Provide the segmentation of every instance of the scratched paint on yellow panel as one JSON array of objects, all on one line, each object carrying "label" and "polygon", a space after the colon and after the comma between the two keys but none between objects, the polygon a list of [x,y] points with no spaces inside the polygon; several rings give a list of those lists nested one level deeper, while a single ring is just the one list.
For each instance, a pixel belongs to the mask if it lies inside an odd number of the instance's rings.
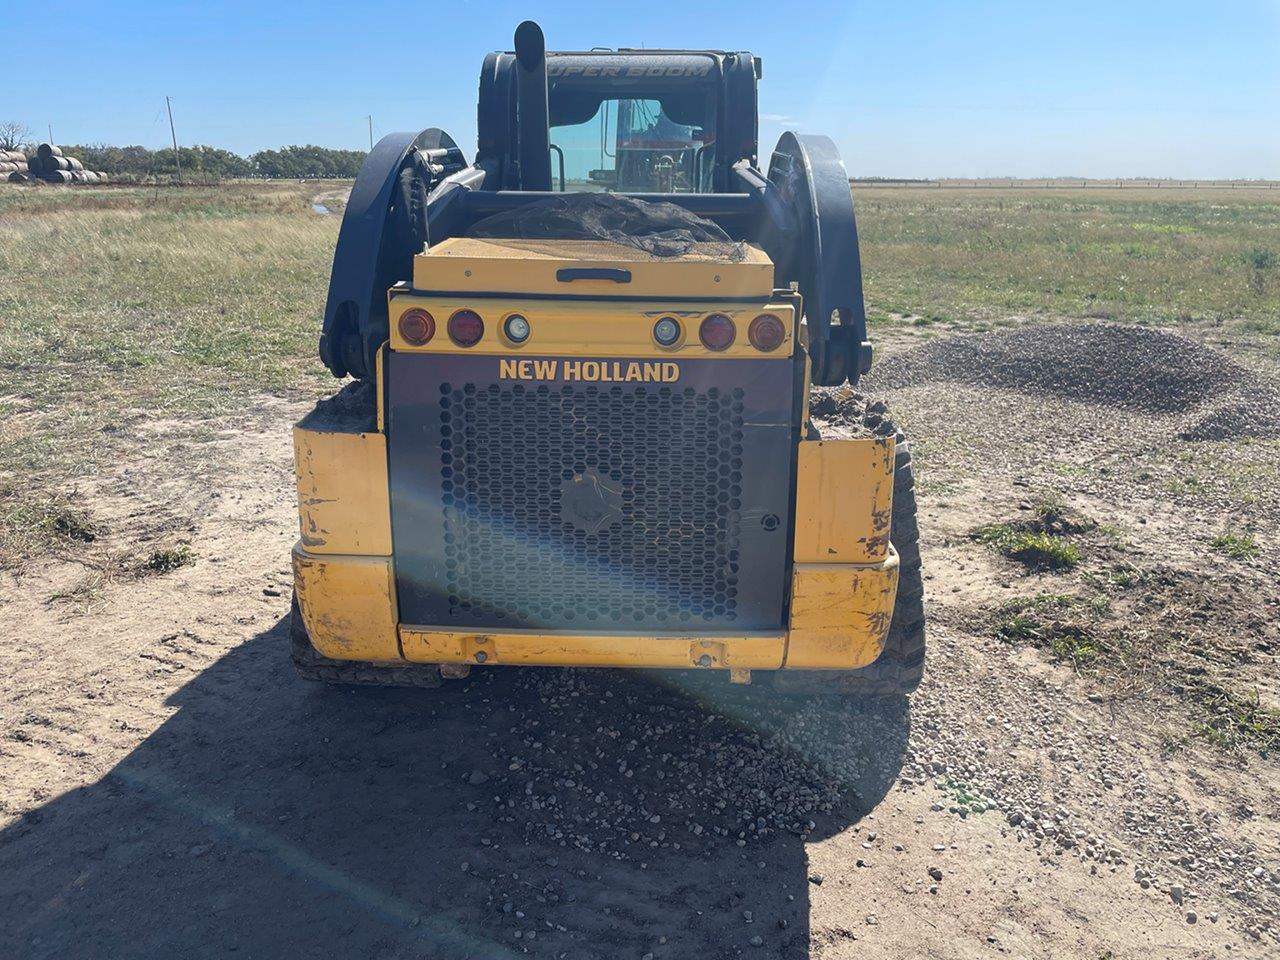
[{"label": "scratched paint on yellow panel", "polygon": [[386,418],[385,403],[385,383],[384,372],[386,356],[389,350],[389,342],[384,342],[375,353],[375,376],[374,387],[376,398],[376,425],[378,433],[385,433],[385,422]]},{"label": "scratched paint on yellow panel", "polygon": [[322,655],[336,659],[374,661],[395,661],[401,659],[396,628],[397,615],[390,558],[349,556],[317,555],[306,552],[300,544],[294,547],[293,560],[295,589],[308,635],[313,645]]},{"label": "scratched paint on yellow panel", "polygon": [[301,535],[303,546],[310,553],[382,556],[391,555],[391,537],[385,436],[374,432],[356,433],[322,431],[296,426],[293,433]]},{"label": "scratched paint on yellow panel", "polygon": [[671,636],[544,634],[533,631],[470,633],[404,625],[400,629],[401,644],[406,660],[422,662],[459,662],[510,665],[681,668],[717,668],[776,669],[782,664],[785,635],[779,632],[709,638]]},{"label": "scratched paint on yellow panel", "polygon": [[794,550],[797,563],[876,563],[886,558],[889,545],[895,447],[893,437],[802,441],[798,446],[796,513]]},{"label": "scratched paint on yellow panel", "polygon": [[785,665],[789,668],[818,669],[850,669],[868,665],[880,655],[891,619],[897,587],[898,556],[891,546],[885,561],[873,565],[821,564],[797,563],[794,568],[790,626]]}]

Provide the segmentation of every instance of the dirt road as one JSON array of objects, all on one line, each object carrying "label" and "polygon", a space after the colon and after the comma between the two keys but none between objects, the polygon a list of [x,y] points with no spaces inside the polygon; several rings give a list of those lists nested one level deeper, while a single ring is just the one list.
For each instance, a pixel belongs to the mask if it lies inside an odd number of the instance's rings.
[{"label": "dirt road", "polygon": [[[1173,694],[1155,674],[1127,688],[1038,646],[1000,639],[992,618],[1011,597],[1080,588],[1121,561],[1174,578],[1115,599],[1116,616],[1167,631],[1169,610],[1190,628],[1222,616],[1235,646],[1231,677],[1274,691],[1277,596],[1269,571],[1278,532],[1257,524],[1262,560],[1210,564],[1199,544],[1220,527],[1221,508],[1194,510],[1139,473],[1166,470],[1165,460],[1133,452],[1173,424],[1166,412],[1126,412],[1117,442],[1115,405],[1010,387],[939,386],[916,374],[885,391],[917,439],[932,631],[925,687],[907,704],[786,703],[703,676],[573,671],[484,671],[435,691],[328,690],[297,681],[287,664],[288,550],[296,534],[288,425],[302,410],[266,399],[179,464],[146,454],[82,491],[111,546],[188,539],[196,562],[162,574],[112,577],[84,590],[85,566],[67,557],[0,581],[0,957],[653,957],[1275,957],[1280,889],[1280,773],[1275,759],[1196,736],[1199,702]],[[1025,516],[1030,493],[1050,480],[1066,502],[1108,529],[1079,537],[1087,561],[1072,575],[1027,571],[970,535],[978,524]],[[1263,521],[1274,505],[1264,484],[1254,502]],[[1211,590],[1213,605],[1196,606],[1193,588]]]}]

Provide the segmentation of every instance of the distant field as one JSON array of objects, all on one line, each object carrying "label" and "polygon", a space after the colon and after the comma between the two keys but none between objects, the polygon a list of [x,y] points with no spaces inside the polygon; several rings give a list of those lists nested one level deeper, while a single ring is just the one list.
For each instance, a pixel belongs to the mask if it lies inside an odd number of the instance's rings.
[{"label": "distant field", "polygon": [[1243,180],[1103,179],[1053,178],[1028,179],[1014,178],[962,178],[918,179],[867,178],[851,181],[856,189],[867,187],[872,188],[909,186],[936,189],[967,188],[972,189],[1059,190],[1063,189],[1076,190],[1099,189],[1132,191],[1136,190],[1187,189],[1193,190],[1246,189],[1280,189],[1280,180]]},{"label": "distant field", "polygon": [[1280,336],[1280,190],[1009,190],[921,187],[855,187],[868,307],[877,321],[904,314],[917,324],[986,324],[1014,315],[1110,319],[1125,322],[1219,326],[1230,332]]},{"label": "distant field", "polygon": [[[0,567],[14,563],[36,542],[61,526],[66,490],[119,456],[148,424],[164,420],[168,443],[199,435],[205,424],[263,394],[298,397],[317,394],[333,384],[314,355],[338,219],[311,211],[314,196],[338,210],[345,184],[254,182],[184,189],[106,188],[41,189],[0,184],[0,360]],[[1244,338],[1243,349],[1275,350],[1280,318],[1280,190],[1073,191],[855,187],[869,308],[873,322],[922,328],[981,327],[1019,316],[1107,318],[1127,322],[1197,325]]]}]

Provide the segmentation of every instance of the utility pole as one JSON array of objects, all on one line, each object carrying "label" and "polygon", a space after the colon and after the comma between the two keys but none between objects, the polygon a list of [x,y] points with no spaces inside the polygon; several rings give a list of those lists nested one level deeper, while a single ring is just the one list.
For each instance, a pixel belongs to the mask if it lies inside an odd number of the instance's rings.
[{"label": "utility pole", "polygon": [[369,139],[370,151],[372,151],[373,147],[373,139],[372,116],[368,114]]},{"label": "utility pole", "polygon": [[54,144],[51,124],[50,122],[47,126],[48,134],[48,142],[51,146]]},{"label": "utility pole", "polygon": [[171,98],[166,94],[166,104],[171,131],[171,135],[175,157],[175,162],[177,170],[177,180],[180,185],[182,181],[182,177],[179,150],[177,144],[171,105]]}]

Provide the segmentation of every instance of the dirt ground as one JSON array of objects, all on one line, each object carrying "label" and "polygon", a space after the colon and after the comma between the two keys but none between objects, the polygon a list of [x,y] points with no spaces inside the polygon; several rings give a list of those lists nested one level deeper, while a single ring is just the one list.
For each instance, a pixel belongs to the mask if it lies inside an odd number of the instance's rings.
[{"label": "dirt ground", "polygon": [[[1050,379],[976,383],[910,362],[871,380],[915,439],[931,633],[925,685],[907,704],[780,703],[717,677],[580,671],[483,671],[435,690],[325,689],[296,680],[287,662],[288,552],[296,534],[289,427],[302,407],[266,398],[175,462],[139,435],[136,458],[78,491],[104,533],[94,551],[176,535],[189,544],[196,561],[162,573],[84,580],[96,570],[70,554],[0,579],[0,957],[652,957],[1273,957],[1280,954],[1280,773],[1262,721],[1239,704],[1257,690],[1260,710],[1276,708],[1278,447],[1264,436],[1243,444],[1176,439],[1206,401],[1186,397],[1175,410],[1134,409]],[[982,524],[1024,522],[1046,490],[1087,521],[1073,537],[1084,559],[1070,572],[1030,571],[972,535]],[[1021,634],[1008,628],[1009,601],[1049,596],[1057,614]],[[1259,553],[1231,559],[1208,545],[1225,530],[1248,531]],[[916,342],[904,332],[885,352],[906,355]]]}]

